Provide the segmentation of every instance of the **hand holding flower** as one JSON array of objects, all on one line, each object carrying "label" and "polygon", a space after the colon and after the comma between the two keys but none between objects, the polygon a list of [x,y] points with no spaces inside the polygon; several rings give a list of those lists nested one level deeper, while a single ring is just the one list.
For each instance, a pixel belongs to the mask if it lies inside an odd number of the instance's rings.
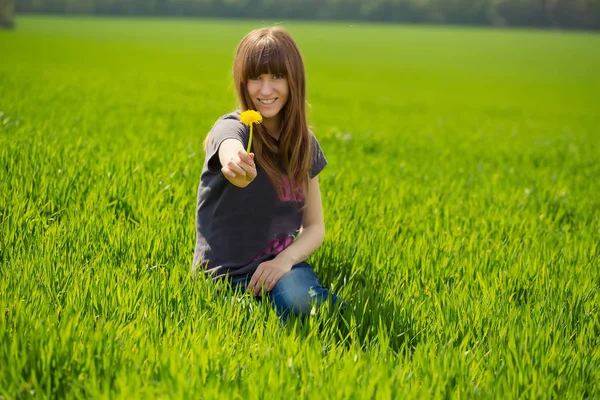
[{"label": "hand holding flower", "polygon": [[254,153],[247,154],[244,150],[239,150],[236,156],[232,157],[221,169],[221,171],[228,181],[234,185],[241,188],[248,186],[254,179],[257,175],[256,166],[254,162]]}]

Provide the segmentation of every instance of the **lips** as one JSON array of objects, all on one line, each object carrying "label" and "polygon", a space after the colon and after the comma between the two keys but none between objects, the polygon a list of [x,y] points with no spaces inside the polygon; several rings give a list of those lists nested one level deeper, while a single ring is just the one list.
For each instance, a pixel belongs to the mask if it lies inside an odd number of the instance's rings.
[{"label": "lips", "polygon": [[259,102],[264,105],[270,105],[274,103],[277,99],[278,98],[275,98],[271,99],[258,99]]}]

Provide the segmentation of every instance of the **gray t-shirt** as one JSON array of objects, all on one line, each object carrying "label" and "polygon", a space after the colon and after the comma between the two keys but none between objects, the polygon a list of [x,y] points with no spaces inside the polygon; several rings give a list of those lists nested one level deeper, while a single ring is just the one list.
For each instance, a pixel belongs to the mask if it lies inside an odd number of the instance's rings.
[{"label": "gray t-shirt", "polygon": [[[257,162],[257,176],[246,188],[239,188],[232,184],[223,176],[218,155],[218,148],[224,140],[230,138],[238,139],[247,147],[249,136],[249,127],[239,121],[240,112],[236,111],[225,115],[218,119],[209,134],[205,159],[198,190],[196,213],[196,243],[192,269],[195,272],[202,270],[211,277],[236,276],[253,273],[261,262],[272,259],[292,243],[297,236],[302,224],[304,199],[301,193],[292,194],[287,176],[282,174],[284,188],[281,193],[277,192],[265,173]],[[310,175],[310,179],[322,171],[328,163],[317,140],[311,131],[313,159]]]}]

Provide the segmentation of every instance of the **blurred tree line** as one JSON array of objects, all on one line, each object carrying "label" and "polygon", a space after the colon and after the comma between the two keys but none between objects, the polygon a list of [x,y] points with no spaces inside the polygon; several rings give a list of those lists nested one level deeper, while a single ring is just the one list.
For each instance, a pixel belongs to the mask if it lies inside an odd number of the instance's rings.
[{"label": "blurred tree line", "polygon": [[0,28],[9,28],[13,26],[14,22],[14,0],[0,0]]},{"label": "blurred tree line", "polygon": [[[17,0],[15,12],[114,15],[171,16],[192,16],[238,18],[373,21],[483,25],[544,27],[578,29],[600,29],[600,0]],[[14,4],[14,0],[0,0],[0,4],[6,2]]]}]

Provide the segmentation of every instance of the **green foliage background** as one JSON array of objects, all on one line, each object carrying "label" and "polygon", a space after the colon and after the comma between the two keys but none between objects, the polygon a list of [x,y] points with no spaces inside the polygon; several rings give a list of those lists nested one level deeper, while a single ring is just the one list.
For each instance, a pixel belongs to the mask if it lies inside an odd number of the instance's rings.
[{"label": "green foliage background", "polygon": [[265,22],[75,19],[21,17],[14,32],[0,32],[0,228],[0,395],[5,398],[44,397],[142,397],[163,395],[176,398],[301,398],[498,397],[600,397],[599,242],[600,233],[599,54],[600,37],[588,34],[352,24],[286,24],[301,46],[307,66],[311,123],[330,163],[320,176],[327,230],[325,245],[309,259],[324,283],[356,309],[346,319],[323,311],[302,324],[281,325],[269,304],[241,295],[228,295],[206,279],[190,279],[196,191],[203,160],[202,141],[216,118],[236,107],[230,72],[234,48],[244,34]]},{"label": "green foliage background", "polygon": [[300,20],[347,20],[455,24],[545,27],[576,29],[600,29],[600,0],[368,0],[164,0],[18,0],[2,0],[15,3],[17,12],[32,13],[50,13],[116,15],[211,17]]}]

